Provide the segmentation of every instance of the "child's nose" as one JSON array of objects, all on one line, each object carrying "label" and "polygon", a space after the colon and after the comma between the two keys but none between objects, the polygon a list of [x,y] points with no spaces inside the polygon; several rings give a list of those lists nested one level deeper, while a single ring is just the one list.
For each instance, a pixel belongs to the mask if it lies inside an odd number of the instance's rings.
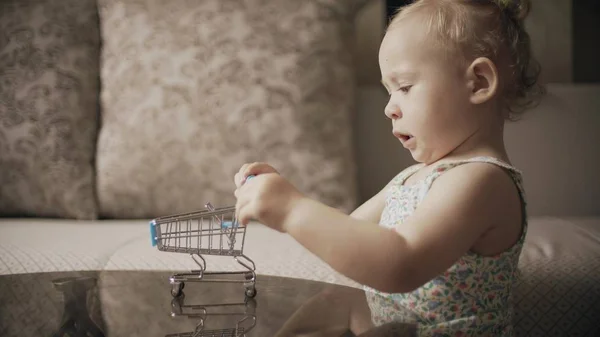
[{"label": "child's nose", "polygon": [[403,117],[400,109],[398,105],[390,101],[386,106],[384,110],[385,115],[389,118],[393,120]]}]

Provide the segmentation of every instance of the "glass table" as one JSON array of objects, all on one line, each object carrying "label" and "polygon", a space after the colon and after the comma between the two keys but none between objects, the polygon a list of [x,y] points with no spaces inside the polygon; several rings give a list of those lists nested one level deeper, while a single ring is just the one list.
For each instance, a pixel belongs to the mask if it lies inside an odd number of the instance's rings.
[{"label": "glass table", "polygon": [[[168,272],[134,271],[102,271],[98,272],[57,272],[33,274],[0,275],[0,336],[54,336],[58,337],[75,336],[97,337],[106,336],[261,336],[356,336],[350,330],[350,315],[356,323],[368,325],[369,314],[362,290],[338,285],[292,278],[258,275],[256,283],[257,295],[253,298],[246,297],[243,284],[236,283],[187,282],[180,297],[172,297]],[[412,336],[415,330],[411,327],[396,324],[377,328],[359,328],[360,336]]]}]

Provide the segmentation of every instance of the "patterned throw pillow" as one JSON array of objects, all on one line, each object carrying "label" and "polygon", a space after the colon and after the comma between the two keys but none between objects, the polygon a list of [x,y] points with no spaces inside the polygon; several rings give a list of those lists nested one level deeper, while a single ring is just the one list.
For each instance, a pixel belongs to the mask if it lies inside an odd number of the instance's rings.
[{"label": "patterned throw pillow", "polygon": [[97,217],[94,183],[94,171],[93,164],[98,124],[98,107],[100,39],[96,3],[92,0],[8,0],[0,2],[0,216],[33,216],[93,219]]},{"label": "patterned throw pillow", "polygon": [[352,54],[354,14],[366,0],[277,0],[210,0],[200,1],[178,0],[100,0],[101,27],[104,40],[101,65],[103,115],[98,147],[98,193],[102,216],[121,218],[145,218],[200,209],[209,200],[216,206],[228,206],[235,202],[233,176],[244,162],[265,161],[274,166],[303,192],[333,207],[349,210],[355,206],[356,194],[351,122],[355,101],[355,78]]},{"label": "patterned throw pillow", "polygon": [[520,268],[521,276],[515,287],[514,297],[515,305],[515,332],[517,337],[540,336],[600,336],[600,330],[600,264],[600,258],[598,254],[583,257],[566,253],[561,255],[540,257],[527,263],[521,263]]}]

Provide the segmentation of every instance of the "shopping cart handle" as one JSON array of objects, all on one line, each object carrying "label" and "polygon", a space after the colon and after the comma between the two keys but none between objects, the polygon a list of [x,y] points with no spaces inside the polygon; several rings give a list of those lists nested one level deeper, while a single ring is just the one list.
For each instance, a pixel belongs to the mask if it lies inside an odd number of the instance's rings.
[{"label": "shopping cart handle", "polygon": [[150,223],[150,228],[151,242],[152,246],[156,246],[157,244],[157,237],[156,228],[156,224],[154,220],[153,219]]},{"label": "shopping cart handle", "polygon": [[255,177],[255,175],[250,175],[248,176],[247,176],[245,181],[247,182],[248,181]]}]

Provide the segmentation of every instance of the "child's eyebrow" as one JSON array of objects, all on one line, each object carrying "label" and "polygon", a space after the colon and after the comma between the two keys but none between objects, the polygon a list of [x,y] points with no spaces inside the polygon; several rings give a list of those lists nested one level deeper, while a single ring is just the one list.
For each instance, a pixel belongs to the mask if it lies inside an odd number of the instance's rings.
[{"label": "child's eyebrow", "polygon": [[416,73],[412,71],[394,71],[384,78],[382,80],[382,84],[386,79],[393,82],[398,80],[401,79],[411,79],[415,77],[416,77]]}]

